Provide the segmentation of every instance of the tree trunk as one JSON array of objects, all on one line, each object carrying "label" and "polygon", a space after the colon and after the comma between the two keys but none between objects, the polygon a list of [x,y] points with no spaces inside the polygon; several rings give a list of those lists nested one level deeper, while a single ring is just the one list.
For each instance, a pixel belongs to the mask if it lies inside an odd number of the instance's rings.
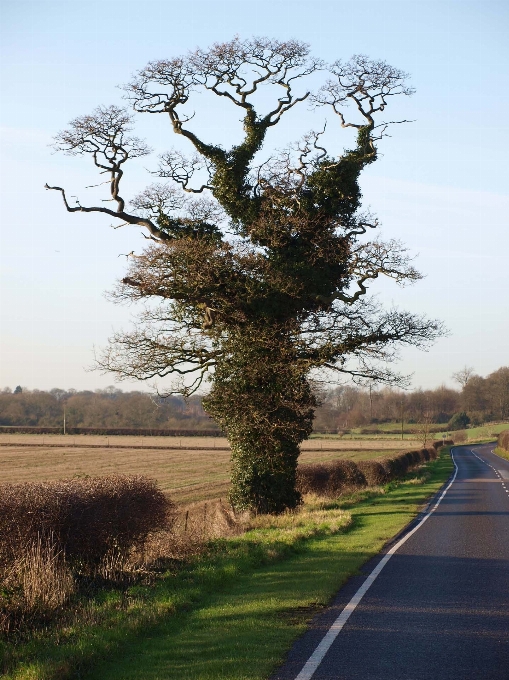
[{"label": "tree trunk", "polygon": [[302,499],[295,487],[299,444],[310,435],[316,402],[304,372],[296,360],[291,341],[281,342],[281,337],[272,344],[262,337],[254,344],[251,336],[249,345],[243,342],[244,337],[238,336],[228,342],[230,353],[216,367],[213,390],[204,401],[205,408],[227,433],[232,452],[232,469],[230,501],[235,508],[262,513],[279,513],[297,506]]}]

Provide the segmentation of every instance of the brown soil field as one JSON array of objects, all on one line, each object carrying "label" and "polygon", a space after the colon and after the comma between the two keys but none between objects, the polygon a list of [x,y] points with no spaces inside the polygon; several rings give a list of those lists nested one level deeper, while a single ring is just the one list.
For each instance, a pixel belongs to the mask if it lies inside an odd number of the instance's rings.
[{"label": "brown soil field", "polygon": [[[45,481],[89,475],[94,476],[118,473],[127,474],[142,474],[155,479],[160,486],[177,504],[222,498],[226,498],[229,481],[229,449],[226,439],[190,437],[186,438],[152,437],[124,437],[37,435],[2,435],[0,439],[0,481],[6,483]],[[401,443],[371,440],[358,442],[319,439],[304,442],[300,462],[316,462],[342,458],[347,458],[356,460],[373,458],[412,448],[407,441]]]}]

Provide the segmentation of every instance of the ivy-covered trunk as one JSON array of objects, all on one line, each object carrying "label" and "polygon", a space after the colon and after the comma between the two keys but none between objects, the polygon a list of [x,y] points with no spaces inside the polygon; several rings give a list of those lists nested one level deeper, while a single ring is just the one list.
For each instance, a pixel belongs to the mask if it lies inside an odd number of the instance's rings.
[{"label": "ivy-covered trunk", "polygon": [[297,506],[301,499],[295,487],[299,445],[311,432],[315,401],[303,366],[299,366],[290,338],[282,338],[280,333],[259,332],[255,343],[252,335],[247,343],[245,330],[226,341],[229,350],[216,367],[213,390],[204,401],[204,406],[226,432],[231,446],[232,462],[230,501],[236,509],[247,509],[261,513],[279,513]]}]

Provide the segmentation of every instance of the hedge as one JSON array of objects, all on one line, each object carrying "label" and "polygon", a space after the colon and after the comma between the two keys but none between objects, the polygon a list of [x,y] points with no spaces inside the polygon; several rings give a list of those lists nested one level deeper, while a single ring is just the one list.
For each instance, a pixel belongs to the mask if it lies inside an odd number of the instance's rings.
[{"label": "hedge", "polygon": [[384,458],[354,462],[350,460],[340,460],[328,462],[303,464],[298,467],[297,474],[297,487],[301,494],[314,493],[325,496],[335,497],[345,492],[369,486],[378,486],[403,476],[412,468],[421,463],[437,458],[437,450],[442,447],[443,441],[433,443],[433,447],[402,453],[390,458]]},{"label": "hedge", "polygon": [[157,486],[155,482],[143,476],[112,475],[104,477],[64,480],[51,482],[6,484],[0,485],[0,567],[4,569],[19,558],[38,540],[51,538],[57,551],[61,552],[75,572],[91,573],[105,557],[113,551],[124,554],[134,547],[143,545],[149,532],[167,526],[173,504]]},{"label": "hedge", "polygon": [[498,437],[498,447],[502,448],[505,451],[509,453],[509,430],[504,430],[506,431],[501,432]]}]

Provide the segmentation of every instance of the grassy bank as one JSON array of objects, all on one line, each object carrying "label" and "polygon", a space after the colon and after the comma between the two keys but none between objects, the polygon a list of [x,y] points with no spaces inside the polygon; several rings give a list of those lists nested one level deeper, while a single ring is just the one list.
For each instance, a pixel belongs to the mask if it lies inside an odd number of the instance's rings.
[{"label": "grassy bank", "polygon": [[132,679],[161,680],[169,678],[192,680],[252,680],[266,678],[317,609],[327,603],[339,586],[414,517],[420,505],[444,483],[452,467],[449,456],[443,456],[413,478],[376,491],[367,491],[337,502],[310,501],[299,514],[255,518],[252,530],[239,537],[211,542],[205,554],[192,559],[184,569],[167,573],[155,583],[104,593],[89,604],[85,621],[61,626],[58,631],[43,632],[31,641],[1,648],[3,659],[0,669],[11,680],[63,680],[67,678],[126,680]]},{"label": "grassy bank", "polygon": [[509,451],[506,450],[500,447],[496,447],[494,450],[495,454],[499,455],[498,456],[507,460],[509,460]]}]

